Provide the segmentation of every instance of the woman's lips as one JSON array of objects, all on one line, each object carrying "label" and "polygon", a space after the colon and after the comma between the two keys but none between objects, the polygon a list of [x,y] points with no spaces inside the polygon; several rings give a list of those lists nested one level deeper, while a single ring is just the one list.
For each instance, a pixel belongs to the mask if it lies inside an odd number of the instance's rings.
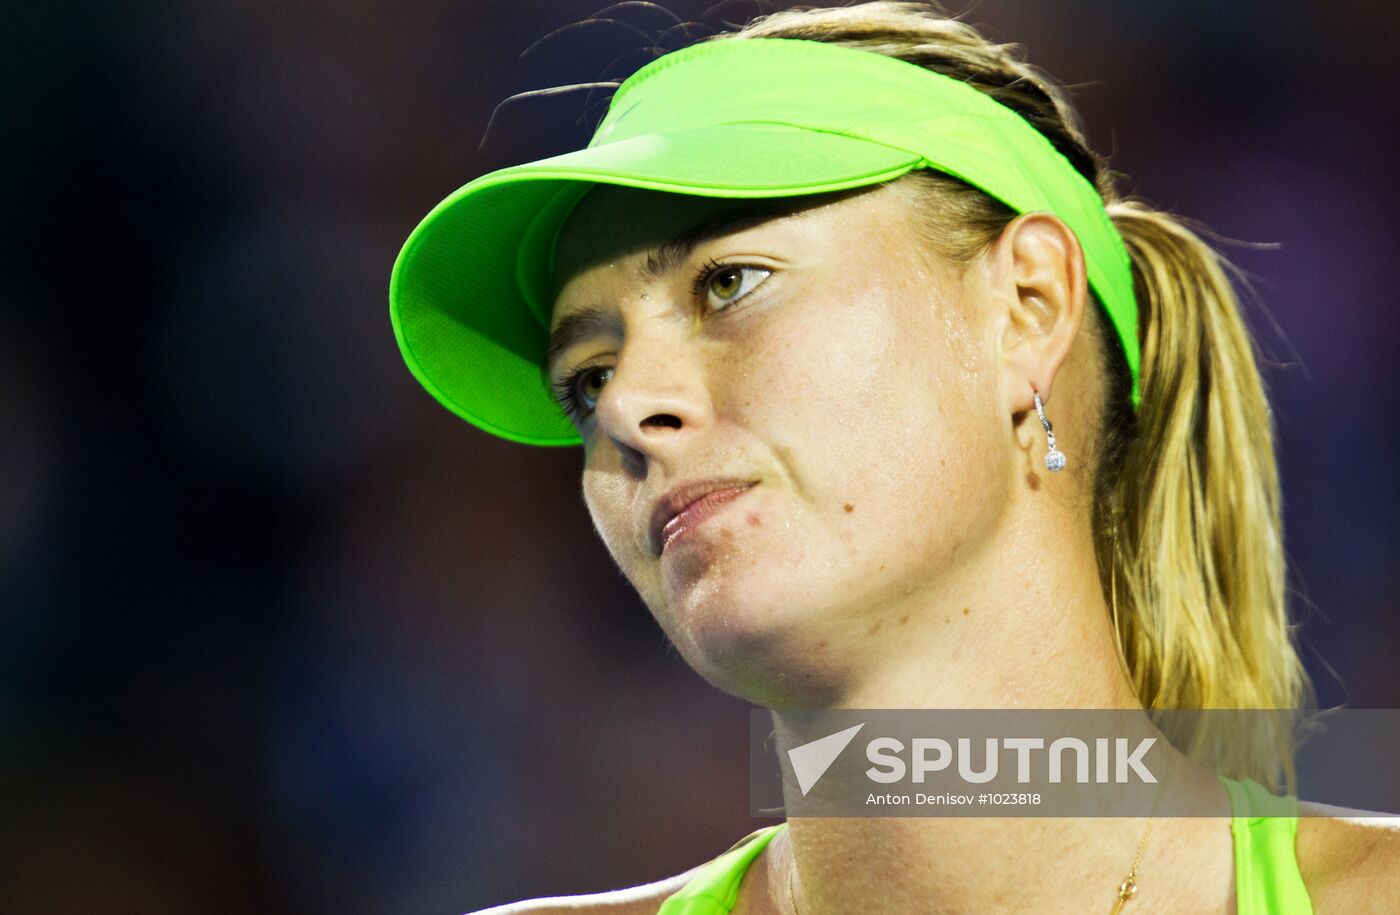
[{"label": "woman's lips", "polygon": [[707,519],[720,510],[722,506],[744,494],[753,484],[714,491],[691,503],[683,510],[668,521],[663,527],[661,533],[661,549],[664,554],[667,547],[695,529]]}]

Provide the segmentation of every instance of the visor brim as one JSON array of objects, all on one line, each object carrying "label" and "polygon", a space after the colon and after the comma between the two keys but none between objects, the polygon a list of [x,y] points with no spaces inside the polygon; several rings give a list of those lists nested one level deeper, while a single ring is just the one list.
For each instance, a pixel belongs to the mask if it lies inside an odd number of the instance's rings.
[{"label": "visor brim", "polygon": [[919,154],[842,134],[771,123],[745,123],[639,136],[493,172],[457,190],[434,208],[413,231],[396,260],[390,283],[391,318],[398,345],[413,375],[446,408],[487,432],[520,443],[551,446],[580,444],[579,434],[559,410],[540,372],[552,306],[549,274],[553,242],[572,208],[591,185],[606,184],[694,196],[740,198],[772,198],[833,192],[887,182],[925,164]]}]

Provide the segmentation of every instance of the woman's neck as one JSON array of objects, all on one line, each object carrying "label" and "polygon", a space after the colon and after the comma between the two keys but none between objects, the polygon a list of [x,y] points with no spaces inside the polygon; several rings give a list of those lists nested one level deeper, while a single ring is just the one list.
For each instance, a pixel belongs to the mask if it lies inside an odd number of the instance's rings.
[{"label": "woman's neck", "polygon": [[[767,848],[764,880],[754,889],[767,897],[753,910],[792,915],[835,915],[857,912],[879,912],[888,915],[1006,912],[1064,913],[1108,912],[1133,861],[1146,823],[1146,818],[841,818],[796,818]],[[1139,866],[1136,892],[1123,914],[1233,912],[1233,844],[1227,817],[1155,819]],[[1184,773],[1173,791],[1210,793],[1221,789],[1214,777],[1199,770]]]},{"label": "woman's neck", "polygon": [[[1086,526],[1049,538],[1012,524],[977,556],[965,556],[949,574],[909,593],[907,602],[882,607],[870,641],[867,656],[844,670],[854,673],[837,692],[836,708],[865,708],[1142,708],[1119,653]],[[835,915],[854,912],[908,913],[955,912],[1108,912],[1131,865],[1147,818],[932,818],[797,817],[773,845],[765,884],[776,911],[791,915],[787,885],[791,879],[800,915]],[[1173,775],[1163,786],[1164,809],[1219,809],[1220,818],[1156,819],[1140,865],[1139,894],[1127,903],[1125,915],[1159,912],[1230,911],[1233,890],[1228,798],[1213,774],[1173,751]],[[886,639],[879,638],[886,627],[896,630]]]},{"label": "woman's neck", "polygon": [[831,643],[855,647],[830,679],[815,671],[826,693],[821,708],[1142,708],[1114,634],[1111,612],[1103,593],[1088,524],[1065,523],[1049,533],[1026,517],[1023,525],[1013,515],[994,538],[964,549],[964,555],[926,580],[906,584],[899,596],[849,616],[851,630],[832,634]]}]

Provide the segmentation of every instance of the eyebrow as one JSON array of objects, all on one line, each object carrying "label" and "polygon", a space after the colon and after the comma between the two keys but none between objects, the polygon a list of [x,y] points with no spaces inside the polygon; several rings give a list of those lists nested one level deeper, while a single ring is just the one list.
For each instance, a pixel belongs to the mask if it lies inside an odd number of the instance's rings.
[{"label": "eyebrow", "polygon": [[606,311],[598,306],[586,306],[564,317],[550,334],[542,366],[542,375],[547,383],[555,363],[562,354],[576,343],[617,323],[617,316]]},{"label": "eyebrow", "polygon": [[[703,220],[649,251],[640,271],[643,281],[655,281],[680,267],[701,244],[727,234],[761,224],[775,218],[792,214],[790,210],[771,203],[757,203],[752,205],[724,212]],[[601,333],[617,322],[617,315],[597,306],[586,306],[564,317],[550,333],[542,362],[542,374],[547,382],[557,359],[574,344],[596,333]]]}]

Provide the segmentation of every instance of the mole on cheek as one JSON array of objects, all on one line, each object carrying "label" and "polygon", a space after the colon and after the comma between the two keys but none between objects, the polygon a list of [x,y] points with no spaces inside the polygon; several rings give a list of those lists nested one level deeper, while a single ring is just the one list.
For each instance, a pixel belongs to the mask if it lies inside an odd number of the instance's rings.
[{"label": "mole on cheek", "polygon": [[854,505],[851,503],[845,503],[843,507],[845,512],[850,513],[854,511]]},{"label": "mole on cheek", "polygon": [[748,517],[748,524],[756,527],[761,526],[761,519],[759,515],[755,514],[750,514]]}]

